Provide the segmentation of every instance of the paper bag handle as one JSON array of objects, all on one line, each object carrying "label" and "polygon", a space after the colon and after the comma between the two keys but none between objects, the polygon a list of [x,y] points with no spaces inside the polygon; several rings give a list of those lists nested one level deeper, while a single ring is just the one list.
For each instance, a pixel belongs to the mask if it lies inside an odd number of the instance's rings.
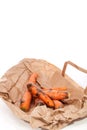
[{"label": "paper bag handle", "polygon": [[80,71],[85,72],[83,73],[87,73],[87,70],[79,66],[78,66],[72,62],[71,61],[67,61],[66,63],[65,61],[62,71],[62,75],[64,78],[65,74],[66,68],[68,64],[74,67]]}]

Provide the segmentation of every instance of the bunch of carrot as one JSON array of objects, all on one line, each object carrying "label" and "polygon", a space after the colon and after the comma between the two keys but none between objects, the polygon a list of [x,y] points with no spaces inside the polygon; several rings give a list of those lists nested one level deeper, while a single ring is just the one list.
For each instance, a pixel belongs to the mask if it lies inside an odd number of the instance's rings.
[{"label": "bunch of carrot", "polygon": [[47,104],[45,105],[51,108],[57,109],[62,107],[64,106],[62,102],[64,99],[67,99],[69,94],[68,95],[67,88],[65,87],[58,87],[50,88],[38,87],[36,84],[38,76],[38,74],[37,73],[33,73],[30,77],[26,85],[27,88],[20,102],[20,108],[24,111],[26,112],[29,111],[32,101],[33,99],[36,105],[40,103],[43,104]]}]

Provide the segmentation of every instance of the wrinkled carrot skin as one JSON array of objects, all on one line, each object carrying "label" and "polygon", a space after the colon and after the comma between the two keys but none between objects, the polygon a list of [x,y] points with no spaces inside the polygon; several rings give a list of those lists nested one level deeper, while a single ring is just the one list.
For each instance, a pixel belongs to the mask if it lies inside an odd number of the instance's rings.
[{"label": "wrinkled carrot skin", "polygon": [[60,100],[67,99],[69,95],[68,92],[63,91],[51,90],[44,90],[43,92],[48,95],[51,99],[58,100]]},{"label": "wrinkled carrot skin", "polygon": [[55,109],[62,108],[64,106],[63,103],[57,100],[53,100]]},{"label": "wrinkled carrot skin", "polygon": [[31,93],[27,90],[26,90],[20,103],[20,106],[21,110],[25,111],[25,112],[29,111],[32,98],[32,97]]},{"label": "wrinkled carrot skin", "polygon": [[38,88],[38,87],[31,85],[33,84],[28,84],[27,87],[28,89],[34,97],[37,97],[41,99],[46,105],[50,107],[54,107],[54,103],[50,98],[50,97],[43,92],[42,89]]},{"label": "wrinkled carrot skin", "polygon": [[42,87],[43,90],[53,90],[62,91],[66,91],[67,89],[68,88],[64,86],[62,87],[56,87],[50,88]]},{"label": "wrinkled carrot skin", "polygon": [[36,87],[34,86],[33,86],[29,88],[29,90],[34,97],[37,97],[38,96],[38,92]]},{"label": "wrinkled carrot skin", "polygon": [[[29,79],[27,83],[27,87],[29,83],[30,86],[32,85],[30,84],[35,84],[37,80],[38,74],[36,73],[32,73],[32,74]],[[37,93],[37,89],[34,89],[36,88],[32,86],[32,87],[31,91],[33,91],[33,95],[35,95],[35,97]],[[31,88],[31,87],[30,87],[30,88]]]},{"label": "wrinkled carrot skin", "polygon": [[53,100],[50,100],[52,99],[48,96],[40,92],[39,97],[48,107],[54,108],[54,104]]},{"label": "wrinkled carrot skin", "polygon": [[61,87],[53,87],[52,90],[66,91],[67,89],[67,87],[63,86]]}]

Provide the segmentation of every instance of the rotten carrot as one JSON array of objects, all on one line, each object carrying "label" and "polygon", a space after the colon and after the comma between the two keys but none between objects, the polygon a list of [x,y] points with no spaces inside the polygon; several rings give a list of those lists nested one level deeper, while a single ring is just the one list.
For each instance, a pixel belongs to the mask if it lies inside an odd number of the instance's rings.
[{"label": "rotten carrot", "polygon": [[40,92],[39,97],[48,107],[54,108],[54,103],[52,99],[48,96],[47,95],[42,93],[43,92]]},{"label": "rotten carrot", "polygon": [[26,90],[21,101],[20,102],[20,109],[26,112],[29,111],[30,106],[32,98],[32,97],[31,93],[27,90]]},{"label": "rotten carrot", "polygon": [[[23,111],[27,112],[29,110],[31,102],[32,97],[31,93],[27,90],[26,90],[23,96],[21,101],[20,102],[20,107]],[[36,83],[37,77],[38,77],[37,73],[32,73],[30,77],[29,78],[29,79],[26,84],[25,87],[27,87],[27,84],[30,83]]]},{"label": "rotten carrot", "polygon": [[69,95],[67,91],[63,91],[51,90],[44,90],[43,92],[48,95],[51,99],[57,100],[61,100],[66,99],[70,96]]}]

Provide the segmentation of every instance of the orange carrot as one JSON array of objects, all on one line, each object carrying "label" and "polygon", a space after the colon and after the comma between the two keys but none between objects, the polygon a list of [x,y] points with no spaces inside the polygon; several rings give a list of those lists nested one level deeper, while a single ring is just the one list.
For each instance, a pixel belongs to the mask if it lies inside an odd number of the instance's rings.
[{"label": "orange carrot", "polygon": [[62,108],[64,106],[63,103],[57,100],[53,100],[55,108],[55,109]]},{"label": "orange carrot", "polygon": [[64,91],[51,90],[44,90],[43,92],[48,95],[51,99],[58,100],[62,100],[68,98],[69,96],[68,92]]},{"label": "orange carrot", "polygon": [[36,82],[38,75],[37,73],[32,73],[31,76],[30,76],[27,84],[32,83],[36,83]]},{"label": "orange carrot", "polygon": [[50,88],[42,87],[43,90],[55,90],[62,91],[66,91],[67,89],[67,87],[63,86],[64,87],[60,86],[62,87],[56,87]]},{"label": "orange carrot", "polygon": [[39,98],[49,107],[54,108],[54,103],[52,99],[51,101],[51,98],[45,94],[44,94],[41,92],[40,91]]},{"label": "orange carrot", "polygon": [[67,89],[67,87],[63,86],[59,87],[53,87],[52,90],[66,91]]},{"label": "orange carrot", "polygon": [[37,97],[38,95],[38,90],[37,89],[39,88],[35,87],[32,83],[28,83],[30,84],[27,84],[27,87],[29,91],[30,91],[33,96],[33,97]]},{"label": "orange carrot", "polygon": [[[30,107],[31,100],[32,96],[30,92],[27,90],[26,90],[20,103],[20,108],[24,111],[28,111]],[[27,84],[30,83],[36,83],[37,77],[38,77],[37,73],[32,73],[32,74],[29,78],[29,79],[26,84],[25,86],[27,87]]]},{"label": "orange carrot", "polygon": [[32,97],[31,93],[27,90],[26,90],[20,103],[20,106],[21,110],[25,111],[26,112],[29,110],[31,102]]}]

